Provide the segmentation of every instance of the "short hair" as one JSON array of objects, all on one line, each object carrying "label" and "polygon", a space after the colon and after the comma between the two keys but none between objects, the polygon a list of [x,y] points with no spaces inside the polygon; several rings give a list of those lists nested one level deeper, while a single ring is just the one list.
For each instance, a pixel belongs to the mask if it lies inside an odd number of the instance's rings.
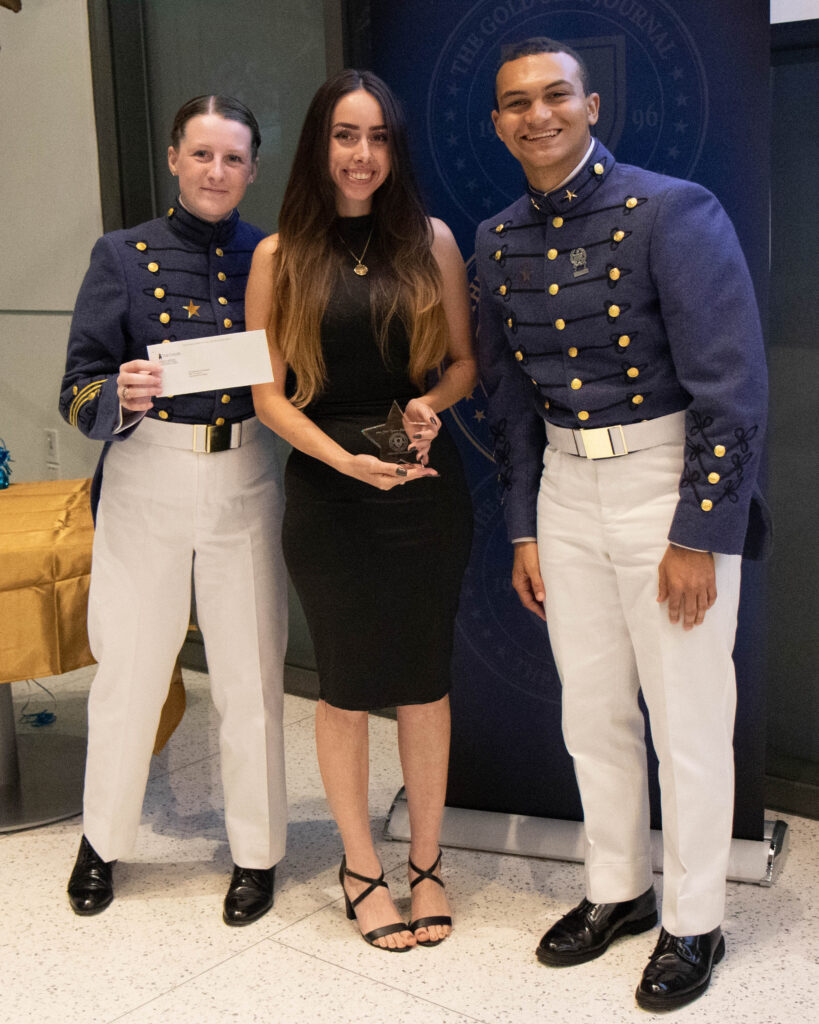
[{"label": "short hair", "polygon": [[507,44],[501,47],[500,58],[495,69],[494,109],[498,109],[496,84],[498,74],[505,63],[527,56],[544,53],[564,53],[574,59],[578,66],[581,84],[585,95],[589,95],[590,89],[590,77],[588,67],[585,61],[577,51],[569,45],[545,36],[537,36],[528,38],[520,42]]},{"label": "short hair", "polygon": [[171,130],[171,139],[173,147],[178,150],[188,121],[197,116],[205,114],[216,114],[226,119],[237,121],[249,128],[251,135],[251,158],[255,160],[262,141],[258,123],[251,110],[236,98],[219,94],[197,96],[187,101],[176,113]]}]

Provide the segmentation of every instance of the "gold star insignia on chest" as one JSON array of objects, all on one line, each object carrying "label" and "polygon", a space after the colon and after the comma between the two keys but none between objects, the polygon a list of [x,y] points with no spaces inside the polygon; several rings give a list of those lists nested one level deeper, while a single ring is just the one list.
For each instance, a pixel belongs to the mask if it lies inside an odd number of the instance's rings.
[{"label": "gold star insignia on chest", "polygon": [[570,202],[576,198],[577,198],[577,193],[573,192],[572,190],[567,188],[565,195],[566,200]]},{"label": "gold star insignia on chest", "polygon": [[186,311],[188,315],[188,319],[194,316],[198,316],[199,312],[200,306],[194,304],[191,298],[188,306],[181,307]]}]

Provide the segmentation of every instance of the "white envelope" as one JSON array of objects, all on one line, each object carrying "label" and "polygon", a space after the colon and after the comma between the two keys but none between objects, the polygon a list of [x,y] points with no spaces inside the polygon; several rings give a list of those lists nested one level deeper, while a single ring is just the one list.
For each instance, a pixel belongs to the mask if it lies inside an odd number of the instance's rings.
[{"label": "white envelope", "polygon": [[219,390],[274,381],[265,330],[258,330],[147,345],[148,359],[162,366],[163,396],[184,394],[210,390]]}]

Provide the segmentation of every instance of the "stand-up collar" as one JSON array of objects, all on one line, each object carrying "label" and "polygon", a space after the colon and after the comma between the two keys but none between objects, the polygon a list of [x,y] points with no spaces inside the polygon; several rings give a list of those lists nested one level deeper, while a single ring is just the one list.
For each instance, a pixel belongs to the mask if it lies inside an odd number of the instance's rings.
[{"label": "stand-up collar", "polygon": [[571,179],[552,191],[544,193],[534,188],[530,183],[527,187],[532,205],[536,210],[545,214],[557,213],[562,214],[570,213],[594,192],[610,172],[615,163],[614,158],[596,138],[591,154],[578,171]]},{"label": "stand-up collar", "polygon": [[238,211],[234,209],[228,217],[216,223],[204,221],[187,211],[178,199],[176,204],[169,209],[167,215],[168,224],[173,231],[182,238],[200,245],[205,248],[213,244],[226,244],[232,239],[239,219]]}]

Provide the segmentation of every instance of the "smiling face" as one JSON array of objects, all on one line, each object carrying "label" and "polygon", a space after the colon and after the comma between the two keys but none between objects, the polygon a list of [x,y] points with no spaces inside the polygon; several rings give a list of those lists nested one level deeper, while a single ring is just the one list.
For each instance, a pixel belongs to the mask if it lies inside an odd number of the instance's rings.
[{"label": "smiling face", "polygon": [[389,176],[391,164],[389,139],[381,106],[371,94],[362,88],[344,95],[336,104],[332,112],[329,148],[329,174],[335,189],[337,213],[342,216],[361,216],[371,211],[373,193]]},{"label": "smiling face", "polygon": [[251,156],[251,130],[242,123],[214,114],[202,114],[190,118],[185,125],[178,149],[172,145],[168,151],[168,161],[171,172],[178,176],[181,204],[191,213],[203,220],[215,223],[227,217],[243,198],[247,186],[255,177],[257,162]]},{"label": "smiling face", "polygon": [[581,160],[590,143],[590,127],[598,121],[599,97],[596,93],[585,94],[579,68],[574,58],[565,53],[541,53],[518,58],[502,65],[497,75],[496,88],[499,108],[491,113],[497,135],[521,164],[528,180],[537,189],[548,191],[564,180]]}]

